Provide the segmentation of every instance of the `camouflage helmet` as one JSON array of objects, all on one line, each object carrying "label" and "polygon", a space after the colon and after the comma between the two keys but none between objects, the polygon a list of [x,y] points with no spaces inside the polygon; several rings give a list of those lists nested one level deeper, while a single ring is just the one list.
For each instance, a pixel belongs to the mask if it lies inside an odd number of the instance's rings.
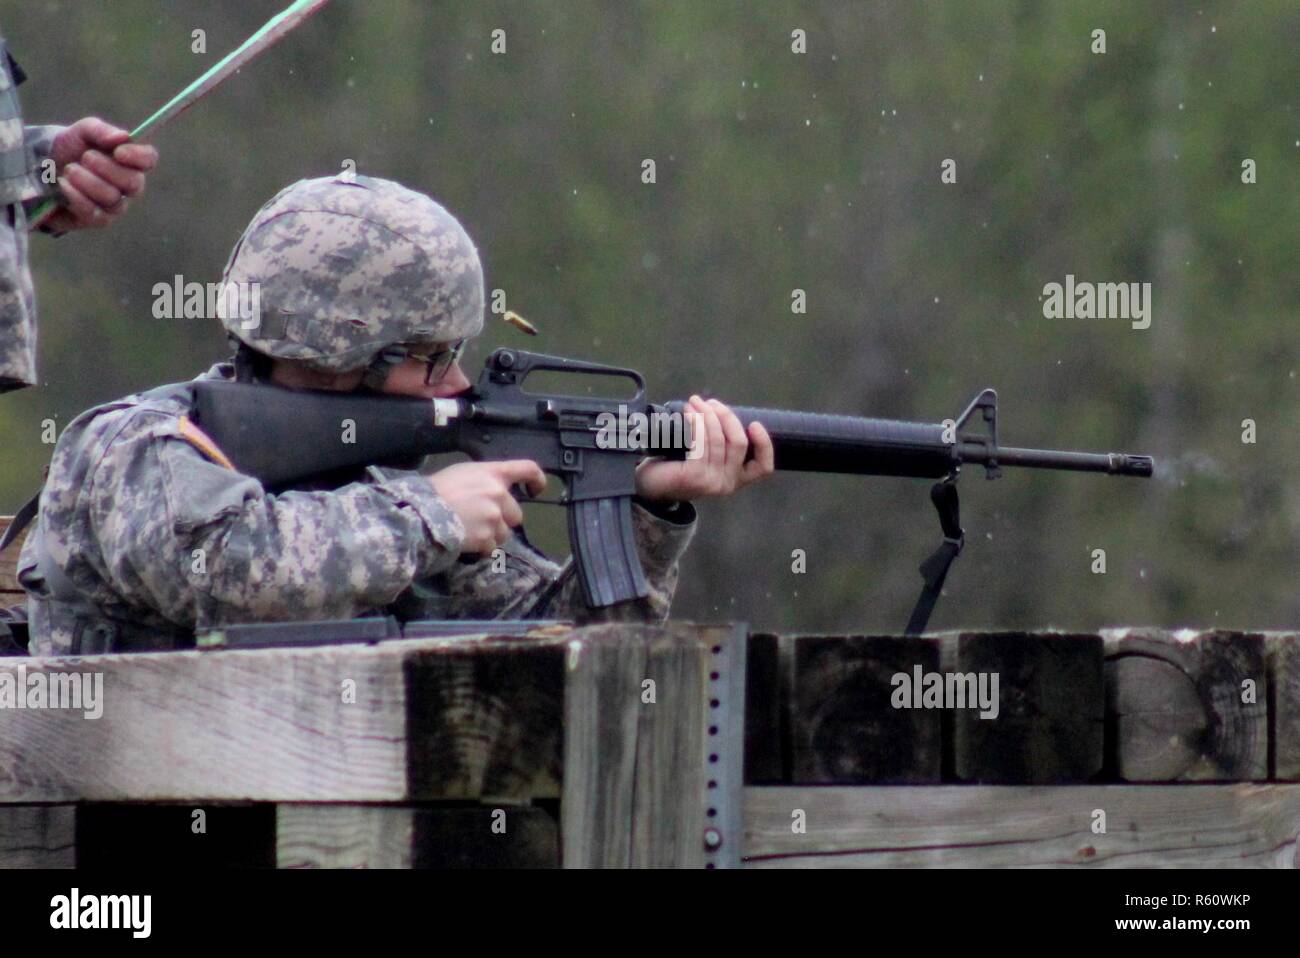
[{"label": "camouflage helmet", "polygon": [[255,352],[276,358],[298,360],[321,372],[340,373],[366,368],[384,356],[394,362],[391,348],[399,344],[423,348],[476,335],[483,325],[483,274],[475,246],[458,220],[433,199],[385,179],[347,175],[297,181],[280,192],[259,210],[235,246],[223,272],[226,302],[232,302],[230,283],[257,290],[257,298],[244,297],[259,310],[222,308],[220,319],[230,334]]}]

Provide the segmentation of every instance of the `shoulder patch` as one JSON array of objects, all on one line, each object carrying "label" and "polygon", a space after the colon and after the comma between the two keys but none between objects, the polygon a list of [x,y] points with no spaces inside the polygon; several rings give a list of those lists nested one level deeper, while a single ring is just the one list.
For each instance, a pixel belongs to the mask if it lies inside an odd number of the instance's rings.
[{"label": "shoulder patch", "polygon": [[231,461],[205,433],[184,415],[179,418],[179,436],[214,462],[233,471],[237,471]]}]

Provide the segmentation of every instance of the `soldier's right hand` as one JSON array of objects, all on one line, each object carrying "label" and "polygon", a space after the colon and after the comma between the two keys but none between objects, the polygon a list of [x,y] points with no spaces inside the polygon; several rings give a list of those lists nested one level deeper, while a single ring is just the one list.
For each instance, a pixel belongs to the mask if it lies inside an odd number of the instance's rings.
[{"label": "soldier's right hand", "polygon": [[510,492],[512,484],[523,483],[531,495],[540,495],[546,489],[546,477],[540,467],[530,459],[508,461],[459,463],[438,471],[428,478],[434,490],[460,519],[465,530],[462,552],[487,554],[510,537],[510,528],[520,525],[524,519],[522,509]]}]

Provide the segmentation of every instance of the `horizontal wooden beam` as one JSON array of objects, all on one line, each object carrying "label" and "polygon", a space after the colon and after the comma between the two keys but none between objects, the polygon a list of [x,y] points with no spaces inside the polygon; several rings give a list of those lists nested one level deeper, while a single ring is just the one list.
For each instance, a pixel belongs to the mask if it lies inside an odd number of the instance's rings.
[{"label": "horizontal wooden beam", "polygon": [[0,869],[37,868],[71,868],[75,866],[75,805],[17,805],[13,806],[0,806]]},{"label": "horizontal wooden beam", "polygon": [[1300,830],[1300,785],[1187,785],[746,787],[744,864],[748,867],[1278,867],[1297,868],[1297,834]]},{"label": "horizontal wooden beam", "polygon": [[424,806],[279,804],[276,808],[276,856],[278,868],[556,868],[559,864],[558,822],[543,809],[526,805]]},{"label": "horizontal wooden beam", "polygon": [[292,801],[372,802],[491,797],[559,797],[563,734],[564,638],[467,637],[304,648],[108,655],[73,658],[0,659],[0,680],[42,682],[52,673],[82,672],[102,683],[102,716],[88,719],[86,709],[0,709],[0,803],[82,801]]}]

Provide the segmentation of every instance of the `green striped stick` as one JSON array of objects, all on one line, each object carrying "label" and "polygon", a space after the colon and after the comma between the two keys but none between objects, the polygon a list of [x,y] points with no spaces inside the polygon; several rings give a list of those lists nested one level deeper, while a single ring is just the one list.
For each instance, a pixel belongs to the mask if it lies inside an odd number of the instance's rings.
[{"label": "green striped stick", "polygon": [[[309,17],[327,4],[330,0],[295,0],[291,5],[271,19],[237,48],[210,68],[183,90],[130,132],[130,140],[138,141],[149,135],[196,103],[229,77],[277,43]],[[29,229],[35,229],[60,207],[59,199],[51,197],[45,200],[34,209],[29,218]]]}]

